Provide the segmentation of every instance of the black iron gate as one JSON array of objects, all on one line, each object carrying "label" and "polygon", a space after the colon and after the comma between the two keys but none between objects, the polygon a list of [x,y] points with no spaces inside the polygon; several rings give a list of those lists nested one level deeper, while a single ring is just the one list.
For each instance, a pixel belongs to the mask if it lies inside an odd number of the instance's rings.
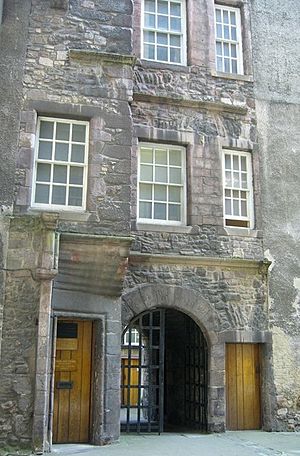
[{"label": "black iron gate", "polygon": [[[164,394],[165,372],[165,336],[166,320],[170,311],[165,309],[155,309],[142,314],[134,319],[122,334],[122,370],[121,393],[121,432],[156,432],[161,433],[164,429]],[[185,358],[184,373],[184,392],[185,402],[184,406],[186,425],[194,429],[205,431],[207,426],[207,347],[205,339],[200,329],[191,318],[185,315],[184,336],[182,343]]]}]

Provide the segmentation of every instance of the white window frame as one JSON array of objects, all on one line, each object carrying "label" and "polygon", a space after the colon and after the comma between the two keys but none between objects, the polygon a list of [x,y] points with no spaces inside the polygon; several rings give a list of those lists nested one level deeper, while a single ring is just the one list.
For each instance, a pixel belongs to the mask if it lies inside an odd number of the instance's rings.
[{"label": "white window frame", "polygon": [[[241,17],[241,13],[240,8],[227,6],[218,4],[215,4],[214,13],[215,40],[215,63],[217,72],[221,72],[226,74],[237,75],[244,75],[243,54],[242,29]],[[230,17],[230,12],[235,12],[236,17],[237,41],[229,39],[222,38],[217,38],[217,21],[216,12],[217,8],[223,11],[228,11]],[[217,42],[221,42],[223,47],[223,43],[228,43],[230,48],[230,44],[235,44],[237,49],[237,73],[231,72],[225,72],[224,65],[224,52],[223,54],[223,58],[222,62],[223,66],[223,71],[218,70],[217,61]],[[230,61],[230,67],[231,65],[231,59]]]},{"label": "white window frame", "polygon": [[[254,228],[254,213],[253,190],[253,184],[252,161],[252,154],[249,152],[235,150],[229,149],[223,149],[222,154],[222,164],[223,186],[223,212],[224,226],[227,228],[252,229]],[[231,186],[232,187],[226,186],[225,165],[225,155],[228,154],[246,158],[247,174],[247,189],[240,187],[239,188]],[[226,215],[225,200],[225,189],[236,190],[246,192],[247,196],[247,217],[230,215]],[[228,220],[234,220],[247,223],[248,226],[233,225],[225,223]]]},{"label": "white window frame", "polygon": [[[62,211],[83,212],[86,208],[87,185],[88,163],[89,128],[89,121],[79,121],[70,119],[41,116],[38,119],[36,136],[35,145],[34,164],[32,184],[32,190],[31,207],[35,209]],[[69,166],[77,166],[83,169],[83,184],[79,186],[82,190],[82,205],[80,206],[61,205],[49,203],[50,204],[42,203],[36,203],[35,198],[37,179],[37,164],[42,163],[54,165],[55,164]],[[53,122],[54,124],[54,131],[52,140],[48,140],[52,142],[52,157],[54,157],[54,145],[56,141],[55,139],[56,127],[56,122],[70,124],[68,125],[78,124],[86,126],[86,132],[84,156],[84,163],[77,163],[69,161],[58,161],[53,158],[50,160],[38,158],[38,153],[40,137],[40,126],[42,121]],[[49,184],[50,186],[50,191],[49,200],[51,201],[53,182],[53,172],[52,170]],[[69,141],[60,140],[56,142],[69,143],[69,148],[72,143],[77,144],[76,142],[69,139]],[[73,186],[77,187],[74,183],[70,185],[67,181],[66,187]],[[84,143],[77,143],[81,145]],[[53,166],[51,168],[53,171]]]},{"label": "white window frame", "polygon": [[[187,62],[187,38],[186,15],[186,0],[174,0],[175,3],[180,3],[182,15],[181,19],[182,31],[180,32],[167,31],[156,27],[154,28],[145,27],[144,18],[145,20],[144,11],[144,4],[145,0],[141,0],[141,53],[142,59],[149,61],[181,66],[186,66]],[[166,61],[157,59],[150,59],[144,56],[144,31],[160,32],[165,33],[169,36],[171,34],[181,36],[182,43],[181,48],[181,62],[171,62],[170,60]],[[167,45],[168,51],[168,57],[169,55],[170,44]],[[156,52],[157,44],[155,41],[155,54]],[[156,19],[157,23],[157,13],[155,13]],[[157,4],[158,0],[155,0]],[[167,16],[170,17],[170,15]]]},{"label": "white window frame", "polygon": [[[137,183],[137,223],[146,224],[160,225],[167,226],[186,226],[186,219],[187,221],[186,212],[187,208],[186,181],[187,177],[186,172],[186,148],[182,146],[173,145],[169,144],[153,143],[146,143],[142,142],[139,143],[138,158]],[[139,189],[141,181],[140,178],[140,168],[141,162],[140,158],[141,156],[140,152],[143,147],[155,149],[175,149],[181,151],[182,162],[181,173],[182,184],[177,184],[182,188],[181,195],[182,200],[181,209],[181,221],[174,221],[159,219],[139,218],[139,208],[140,200]],[[155,185],[155,184],[160,185],[160,182],[155,183],[153,179],[152,182],[148,181],[142,181],[143,183]],[[153,210],[154,200],[152,194],[152,212]],[[174,185],[166,183],[167,184],[162,183],[162,185]],[[169,170],[169,164],[168,167]]]}]

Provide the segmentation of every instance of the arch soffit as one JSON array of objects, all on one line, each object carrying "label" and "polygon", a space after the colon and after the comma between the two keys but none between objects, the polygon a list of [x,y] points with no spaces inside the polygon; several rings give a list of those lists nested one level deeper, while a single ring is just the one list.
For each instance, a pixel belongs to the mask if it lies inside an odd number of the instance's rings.
[{"label": "arch soffit", "polygon": [[127,326],[134,317],[146,311],[156,308],[171,308],[182,312],[190,316],[199,326],[203,332],[209,345],[213,345],[218,343],[219,320],[216,312],[207,299],[198,291],[178,286],[174,286],[159,284],[136,286],[134,289],[130,290],[122,296],[122,322],[123,326]]}]

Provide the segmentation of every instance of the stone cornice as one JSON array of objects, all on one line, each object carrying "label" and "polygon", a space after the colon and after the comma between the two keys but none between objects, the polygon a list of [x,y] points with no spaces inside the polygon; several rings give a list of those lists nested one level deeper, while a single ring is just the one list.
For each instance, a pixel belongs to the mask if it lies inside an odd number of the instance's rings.
[{"label": "stone cornice", "polygon": [[134,65],[136,60],[135,56],[119,54],[115,53],[110,53],[102,52],[94,50],[74,49],[69,49],[69,55],[70,59],[81,61],[88,63],[106,62],[124,65]]},{"label": "stone cornice", "polygon": [[246,115],[248,111],[246,107],[231,105],[224,103],[188,99],[186,98],[176,98],[173,96],[162,96],[144,93],[138,92],[134,92],[133,97],[134,101],[144,102],[158,104],[164,104],[183,107],[198,109],[202,109],[210,111],[223,112],[228,112],[241,115]]},{"label": "stone cornice", "polygon": [[217,266],[233,268],[238,268],[260,270],[267,270],[271,262],[264,260],[253,260],[238,258],[202,257],[198,256],[172,255],[148,254],[133,252],[131,252],[129,258],[129,264],[158,264],[177,265],[204,266]]}]

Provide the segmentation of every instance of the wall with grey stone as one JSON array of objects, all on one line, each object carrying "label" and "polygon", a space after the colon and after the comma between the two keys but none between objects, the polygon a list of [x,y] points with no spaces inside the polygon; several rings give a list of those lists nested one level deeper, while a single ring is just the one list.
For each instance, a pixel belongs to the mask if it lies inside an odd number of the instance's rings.
[{"label": "wall with grey stone", "polygon": [[35,384],[36,344],[38,308],[40,285],[35,276],[35,271],[38,263],[41,240],[42,227],[39,219],[14,217],[10,221],[8,240],[8,251],[6,267],[2,338],[0,398],[0,447],[5,448],[11,446],[30,448],[32,435],[32,416]]},{"label": "wall with grey stone", "polygon": [[270,392],[273,394],[276,412],[273,419],[273,428],[277,430],[300,430],[300,361],[299,357],[300,329],[300,200],[299,124],[300,119],[298,74],[300,70],[298,57],[299,41],[298,27],[300,12],[300,6],[298,0],[285,0],[281,2],[252,0],[252,25],[255,87],[258,127],[259,148],[262,158],[262,183],[264,246],[265,254],[272,263],[270,270],[270,321],[273,334],[273,351],[272,356],[275,390]]}]

